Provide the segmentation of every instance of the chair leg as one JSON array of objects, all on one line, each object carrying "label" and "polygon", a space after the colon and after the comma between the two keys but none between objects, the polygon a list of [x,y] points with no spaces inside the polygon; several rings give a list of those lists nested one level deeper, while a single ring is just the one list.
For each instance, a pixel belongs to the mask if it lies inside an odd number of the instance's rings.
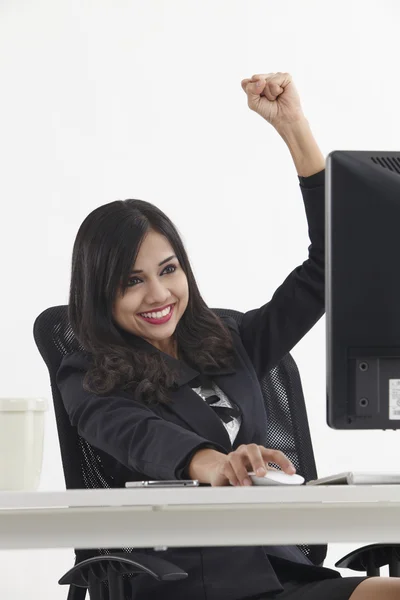
[{"label": "chair leg", "polygon": [[87,589],[86,588],[78,587],[74,585],[70,585],[68,593],[67,600],[85,600],[86,596]]},{"label": "chair leg", "polygon": [[101,581],[92,570],[89,572],[88,583],[89,595],[91,600],[106,600],[108,596],[107,591],[103,586]]},{"label": "chair leg", "polygon": [[123,579],[122,574],[118,573],[112,566],[109,566],[108,571],[109,598],[109,600],[119,600],[124,598],[124,583]]},{"label": "chair leg", "polygon": [[395,549],[392,549],[392,551],[389,562],[389,573],[390,577],[400,577],[400,562],[398,554]]},{"label": "chair leg", "polygon": [[376,566],[375,562],[374,561],[374,557],[372,552],[370,552],[368,556],[367,562],[367,566],[366,570],[367,576],[372,577],[370,576],[379,577],[380,575],[380,568]]}]

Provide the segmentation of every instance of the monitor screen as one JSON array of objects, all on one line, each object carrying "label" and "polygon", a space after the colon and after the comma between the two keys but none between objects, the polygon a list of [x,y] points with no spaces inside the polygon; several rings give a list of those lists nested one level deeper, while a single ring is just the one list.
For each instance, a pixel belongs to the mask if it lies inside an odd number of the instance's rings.
[{"label": "monitor screen", "polygon": [[327,422],[330,427],[338,429],[400,429],[400,152],[334,151],[327,156],[326,171],[326,322],[327,344]]}]

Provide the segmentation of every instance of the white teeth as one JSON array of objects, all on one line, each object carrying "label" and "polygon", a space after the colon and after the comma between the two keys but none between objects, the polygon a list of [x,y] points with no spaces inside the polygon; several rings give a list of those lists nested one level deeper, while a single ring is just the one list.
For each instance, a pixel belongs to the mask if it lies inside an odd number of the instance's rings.
[{"label": "white teeth", "polygon": [[171,306],[168,307],[162,311],[149,313],[140,313],[141,315],[147,318],[159,319],[165,316],[170,313],[171,309]]}]

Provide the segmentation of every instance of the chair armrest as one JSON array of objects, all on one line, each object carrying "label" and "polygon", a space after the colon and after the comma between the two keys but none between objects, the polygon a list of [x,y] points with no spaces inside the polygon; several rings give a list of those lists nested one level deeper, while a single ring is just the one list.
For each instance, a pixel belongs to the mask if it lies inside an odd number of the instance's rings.
[{"label": "chair armrest", "polygon": [[188,574],[172,563],[161,558],[147,555],[142,553],[113,553],[113,554],[97,556],[84,560],[78,563],[63,575],[58,582],[61,585],[70,584],[80,587],[88,587],[90,578],[94,576],[101,581],[108,578],[109,567],[112,567],[113,571],[121,574],[128,573],[132,574],[139,573],[146,573],[158,580],[163,581],[169,581],[187,578]]},{"label": "chair armrest", "polygon": [[400,544],[372,544],[357,549],[351,552],[335,563],[335,566],[339,568],[348,568],[357,571],[366,571],[368,576],[379,576],[381,567],[389,564],[389,573],[391,577],[400,577]]}]

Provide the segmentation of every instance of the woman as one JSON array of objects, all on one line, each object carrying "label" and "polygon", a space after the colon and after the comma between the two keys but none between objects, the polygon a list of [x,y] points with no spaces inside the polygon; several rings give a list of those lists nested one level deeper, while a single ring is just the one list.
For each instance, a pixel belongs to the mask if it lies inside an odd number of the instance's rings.
[{"label": "woman", "polygon": [[[258,378],[276,364],[303,336],[324,313],[324,159],[312,135],[289,73],[269,73],[242,80],[242,87],[247,96],[249,106],[275,128],[287,144],[296,167],[305,204],[311,242],[308,259],[288,276],[268,304],[245,313],[240,327],[230,318],[218,318],[205,304],[199,292],[182,241],[170,220],[157,207],[140,200],[115,201],[97,208],[83,221],[74,244],[69,309],[70,324],[86,351],[64,357],[56,378],[70,420],[84,438],[108,457],[105,463],[116,487],[124,487],[126,480],[193,478],[210,485],[249,485],[248,470],[263,475],[269,461],[277,464],[288,473],[294,473],[293,464],[278,450],[265,448],[267,422]],[[313,565],[296,546],[184,548],[166,550],[163,556],[189,573],[187,580],[160,583],[147,576],[135,578],[137,597],[144,600],[173,599],[239,600],[246,598],[316,599],[359,600],[400,598],[399,580],[359,577],[341,578],[338,572]]]}]

